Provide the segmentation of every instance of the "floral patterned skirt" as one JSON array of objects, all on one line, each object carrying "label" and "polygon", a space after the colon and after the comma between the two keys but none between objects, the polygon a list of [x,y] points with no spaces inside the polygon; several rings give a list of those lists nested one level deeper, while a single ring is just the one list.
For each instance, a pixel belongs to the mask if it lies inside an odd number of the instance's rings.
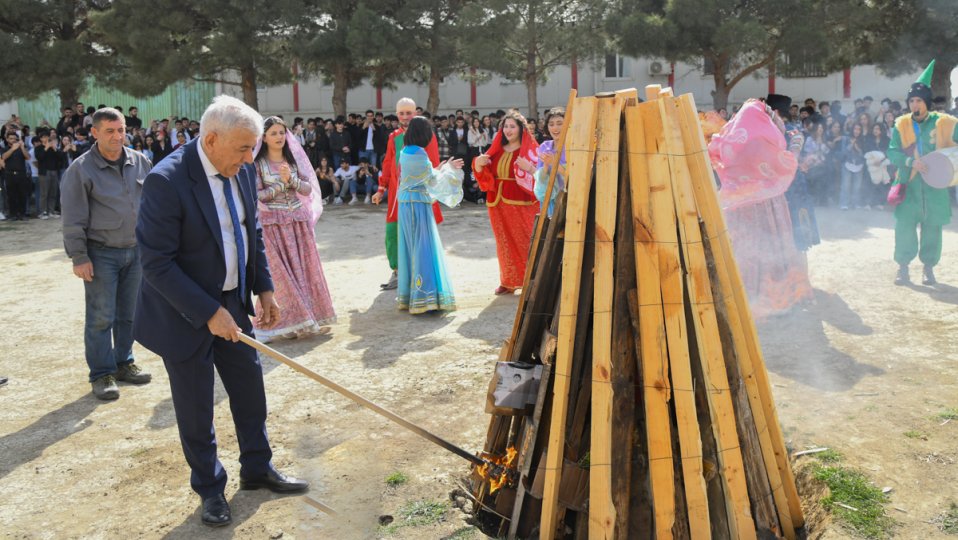
[{"label": "floral patterned skirt", "polygon": [[315,241],[314,233],[308,221],[293,221],[285,224],[263,224],[263,234],[267,257],[275,291],[275,298],[280,307],[281,315],[279,323],[271,329],[260,329],[254,321],[255,333],[258,339],[270,340],[279,337],[293,337],[297,335],[319,332],[321,327],[333,323],[337,320]]}]

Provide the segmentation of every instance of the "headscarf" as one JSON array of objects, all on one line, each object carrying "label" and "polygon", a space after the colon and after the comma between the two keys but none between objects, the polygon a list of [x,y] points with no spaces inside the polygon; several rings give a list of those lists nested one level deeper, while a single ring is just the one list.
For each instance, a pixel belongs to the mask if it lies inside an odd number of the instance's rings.
[{"label": "headscarf", "polygon": [[[523,157],[534,164],[538,163],[538,144],[533,136],[526,130],[525,126],[519,126],[519,129],[526,132],[521,138],[521,142],[518,157]],[[530,193],[533,193],[534,187],[534,173],[528,173],[517,166],[514,161],[513,166],[513,173],[517,183],[521,187]],[[499,129],[494,138],[489,149],[484,153],[490,157],[502,152],[504,145],[502,140],[504,137],[503,129]]]},{"label": "headscarf", "polygon": [[[308,156],[290,129],[286,128],[285,133],[286,143],[295,159],[297,172],[301,179],[306,179],[312,188],[307,196],[296,191],[296,196],[304,206],[310,210],[310,222],[313,227],[323,212],[323,201],[317,177]],[[254,157],[258,154],[263,142],[263,138],[261,134],[253,151]],[[261,202],[257,202],[260,213],[268,211],[268,208]]]},{"label": "headscarf", "polygon": [[712,139],[708,148],[713,167],[721,182],[720,198],[723,209],[731,209],[759,202],[784,194],[794,179],[797,168],[797,157],[787,149],[782,127],[777,125],[771,116],[775,114],[759,100],[749,100],[742,108]]}]

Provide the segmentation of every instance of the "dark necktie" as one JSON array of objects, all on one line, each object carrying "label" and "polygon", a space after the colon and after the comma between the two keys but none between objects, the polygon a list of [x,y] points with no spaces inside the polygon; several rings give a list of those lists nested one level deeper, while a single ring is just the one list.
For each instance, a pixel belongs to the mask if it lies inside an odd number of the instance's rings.
[{"label": "dark necktie", "polygon": [[239,291],[239,295],[241,299],[245,298],[246,292],[245,286],[246,276],[246,255],[242,232],[242,226],[240,222],[235,201],[233,196],[231,183],[227,177],[217,174],[217,178],[223,181],[224,196],[228,206],[232,225],[234,238],[236,245],[238,257]]}]

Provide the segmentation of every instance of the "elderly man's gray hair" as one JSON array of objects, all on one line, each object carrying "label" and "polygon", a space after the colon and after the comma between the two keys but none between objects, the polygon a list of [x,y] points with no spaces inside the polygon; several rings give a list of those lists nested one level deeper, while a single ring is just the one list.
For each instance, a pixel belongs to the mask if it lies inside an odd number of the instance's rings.
[{"label": "elderly man's gray hair", "polygon": [[215,97],[212,103],[204,112],[200,121],[200,138],[204,139],[208,133],[224,133],[233,129],[240,128],[245,129],[258,136],[262,134],[264,121],[261,115],[255,110],[240,100],[227,95],[220,95]]}]

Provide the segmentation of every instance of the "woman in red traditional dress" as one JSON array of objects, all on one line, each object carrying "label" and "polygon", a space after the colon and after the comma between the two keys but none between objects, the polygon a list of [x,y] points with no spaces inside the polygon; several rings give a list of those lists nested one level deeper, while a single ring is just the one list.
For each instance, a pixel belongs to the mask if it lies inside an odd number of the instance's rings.
[{"label": "woman in red traditional dress", "polygon": [[498,131],[489,149],[475,158],[473,164],[473,171],[480,188],[486,192],[486,202],[495,239],[500,270],[500,285],[495,291],[496,295],[510,294],[523,285],[529,248],[532,236],[535,217],[539,211],[539,204],[533,193],[534,175],[538,158],[538,146],[534,138],[530,136],[525,118],[516,111],[511,111],[501,118]]}]

